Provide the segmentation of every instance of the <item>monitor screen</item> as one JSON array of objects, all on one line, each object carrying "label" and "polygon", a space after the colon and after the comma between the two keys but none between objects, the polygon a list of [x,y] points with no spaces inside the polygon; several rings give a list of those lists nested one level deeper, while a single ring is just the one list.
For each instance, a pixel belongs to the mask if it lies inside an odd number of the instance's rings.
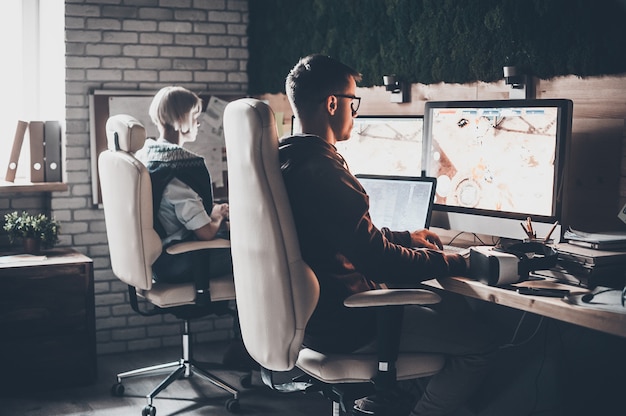
[{"label": "monitor screen", "polygon": [[410,116],[360,116],[354,119],[354,124],[350,139],[336,144],[338,152],[344,157],[352,174],[369,174],[407,176],[420,176],[422,169],[422,141],[423,117],[415,114]]},{"label": "monitor screen", "polygon": [[[571,100],[546,99],[536,100],[451,101],[426,102],[425,109],[423,165],[425,175],[437,177],[437,191],[434,210],[447,214],[438,216],[446,228],[520,240],[527,237],[518,223],[530,216],[535,223],[544,223],[549,227],[561,217],[561,190],[566,145],[571,134],[572,104]],[[503,220],[516,220],[515,224]]]}]

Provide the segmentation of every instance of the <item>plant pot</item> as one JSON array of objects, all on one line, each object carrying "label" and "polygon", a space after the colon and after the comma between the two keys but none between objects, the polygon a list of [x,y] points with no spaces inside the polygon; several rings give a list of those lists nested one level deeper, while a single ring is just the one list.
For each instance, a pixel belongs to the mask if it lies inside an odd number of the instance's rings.
[{"label": "plant pot", "polygon": [[24,253],[29,254],[38,254],[41,248],[41,242],[39,239],[33,238],[24,238],[23,241],[23,249]]}]

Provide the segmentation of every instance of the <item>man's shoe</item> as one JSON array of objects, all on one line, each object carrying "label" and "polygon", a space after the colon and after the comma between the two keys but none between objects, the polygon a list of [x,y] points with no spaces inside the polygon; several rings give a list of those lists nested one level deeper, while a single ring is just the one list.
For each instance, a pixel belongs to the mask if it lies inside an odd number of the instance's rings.
[{"label": "man's shoe", "polygon": [[399,392],[395,392],[388,395],[383,396],[375,394],[355,400],[354,409],[354,415],[392,416],[406,416],[410,410],[412,399],[410,396]]}]

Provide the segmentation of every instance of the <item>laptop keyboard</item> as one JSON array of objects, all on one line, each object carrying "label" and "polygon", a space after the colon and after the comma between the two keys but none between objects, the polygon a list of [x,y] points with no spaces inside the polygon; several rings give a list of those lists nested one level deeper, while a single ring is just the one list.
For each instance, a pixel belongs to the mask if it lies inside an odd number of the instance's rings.
[{"label": "laptop keyboard", "polygon": [[443,245],[442,251],[447,254],[463,254],[470,249],[463,247],[448,245]]}]

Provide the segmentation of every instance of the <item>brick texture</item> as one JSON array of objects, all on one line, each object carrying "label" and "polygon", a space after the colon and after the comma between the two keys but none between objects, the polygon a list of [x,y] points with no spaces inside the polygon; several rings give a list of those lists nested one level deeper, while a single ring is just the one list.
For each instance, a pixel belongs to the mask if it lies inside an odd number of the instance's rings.
[{"label": "brick texture", "polygon": [[[19,194],[0,199],[0,210],[26,209],[50,211],[63,224],[60,246],[70,246],[94,259],[97,348],[99,354],[154,348],[177,344],[179,327],[175,320],[165,317],[142,317],[130,309],[126,287],[111,272],[102,208],[93,205],[91,182],[89,111],[89,95],[92,90],[121,89],[155,91],[165,85],[174,84],[185,86],[197,92],[218,91],[246,92],[247,88],[246,64],[248,55],[245,28],[247,20],[247,0],[152,1],[92,0],[67,0],[65,9],[66,19],[66,170],[68,191],[49,194]],[[208,317],[192,325],[198,342],[209,342],[227,339],[232,335],[230,317]]]}]

